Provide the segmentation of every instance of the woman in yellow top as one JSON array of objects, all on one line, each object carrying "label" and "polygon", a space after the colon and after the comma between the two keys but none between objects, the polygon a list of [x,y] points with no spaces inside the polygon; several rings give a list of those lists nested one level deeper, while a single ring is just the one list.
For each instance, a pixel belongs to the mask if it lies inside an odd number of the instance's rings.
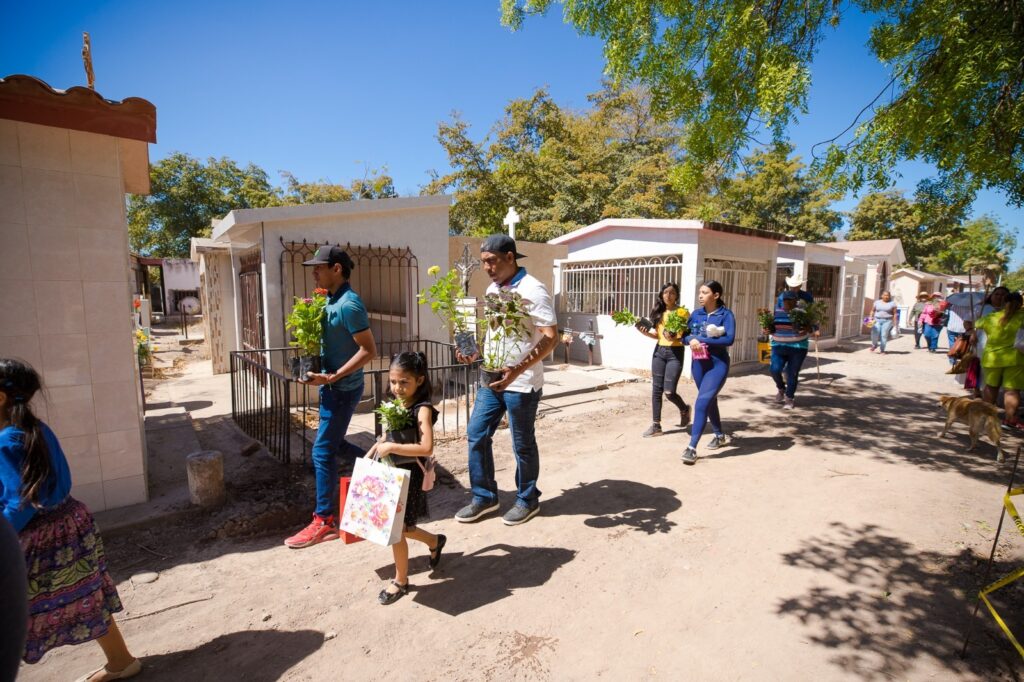
[{"label": "woman in yellow top", "polygon": [[1019,430],[1024,428],[1024,423],[1018,420],[1017,414],[1020,403],[1020,392],[1024,387],[1024,355],[1015,348],[1016,335],[1024,323],[1023,299],[1020,293],[1008,294],[1003,310],[990,313],[975,321],[975,328],[985,332],[987,339],[981,359],[985,382],[983,397],[986,402],[995,404],[999,387],[1004,389],[1005,426]]},{"label": "woman in yellow top", "polygon": [[676,391],[682,368],[684,353],[684,346],[680,335],[664,330],[664,319],[666,315],[677,313],[680,289],[676,283],[669,282],[662,285],[649,317],[654,330],[642,321],[637,323],[636,328],[644,335],[657,341],[652,358],[652,403],[653,423],[642,435],[648,437],[661,435],[662,395],[680,410],[680,426],[685,427],[689,421],[690,408]]}]

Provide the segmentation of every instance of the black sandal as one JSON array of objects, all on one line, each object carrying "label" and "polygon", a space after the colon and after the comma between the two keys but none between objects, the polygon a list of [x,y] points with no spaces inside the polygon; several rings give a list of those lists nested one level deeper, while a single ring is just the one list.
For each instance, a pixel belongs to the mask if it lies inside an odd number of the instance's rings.
[{"label": "black sandal", "polygon": [[429,567],[434,570],[441,560],[441,554],[447,539],[445,535],[439,533],[437,543],[434,549],[430,550]]},{"label": "black sandal", "polygon": [[393,593],[389,592],[386,588],[381,591],[378,596],[378,602],[382,605],[390,605],[408,593],[408,582],[404,585],[399,584],[396,580],[392,579],[389,584],[396,586],[400,591]]}]

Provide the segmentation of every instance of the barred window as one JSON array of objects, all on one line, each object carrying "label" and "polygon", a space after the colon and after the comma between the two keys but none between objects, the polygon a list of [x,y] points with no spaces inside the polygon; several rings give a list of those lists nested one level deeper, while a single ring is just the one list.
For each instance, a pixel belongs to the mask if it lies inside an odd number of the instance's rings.
[{"label": "barred window", "polygon": [[667,282],[679,283],[682,276],[682,262],[680,256],[664,256],[568,263],[562,263],[561,268],[561,312],[608,315],[625,308],[637,315],[644,315],[649,311],[662,285]]}]

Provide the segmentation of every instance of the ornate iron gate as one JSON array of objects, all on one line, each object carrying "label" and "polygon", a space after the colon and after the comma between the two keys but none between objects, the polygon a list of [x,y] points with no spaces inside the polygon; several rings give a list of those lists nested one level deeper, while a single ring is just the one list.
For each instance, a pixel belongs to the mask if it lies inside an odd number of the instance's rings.
[{"label": "ornate iron gate", "polygon": [[757,317],[757,309],[766,305],[771,294],[768,290],[769,264],[764,262],[729,261],[705,258],[703,280],[717,280],[723,287],[725,305],[733,311],[736,319],[736,336],[730,353],[733,364],[757,360],[757,339],[759,332]]},{"label": "ornate iron gate", "polygon": [[242,348],[248,350],[266,348],[264,325],[261,264],[261,253],[259,249],[254,249],[240,256],[240,270],[239,279],[242,343]]},{"label": "ornate iron gate", "polygon": [[[419,284],[417,259],[410,248],[377,247],[372,245],[357,246],[347,243],[343,247],[355,263],[350,282],[365,304],[374,338],[381,347],[388,343],[418,339],[420,332],[419,305],[415,302]],[[296,296],[307,296],[313,287],[312,269],[301,265],[312,256],[321,243],[302,241],[285,242],[282,237],[281,270],[282,309],[281,325]]]}]

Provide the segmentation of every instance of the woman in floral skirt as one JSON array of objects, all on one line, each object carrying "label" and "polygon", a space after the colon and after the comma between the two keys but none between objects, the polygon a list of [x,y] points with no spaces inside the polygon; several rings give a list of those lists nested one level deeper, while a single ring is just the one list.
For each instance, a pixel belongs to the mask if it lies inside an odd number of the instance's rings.
[{"label": "woman in floral skirt", "polygon": [[17,360],[0,358],[0,504],[4,517],[17,529],[24,556],[28,581],[28,631],[22,660],[30,664],[38,662],[49,649],[96,639],[106,656],[106,664],[79,680],[91,682],[126,679],[141,672],[141,662],[130,653],[112,616],[123,607],[107,569],[102,545],[89,510],[70,495],[71,477],[68,463],[53,431],[33,414],[29,403],[42,387],[35,369]]}]

